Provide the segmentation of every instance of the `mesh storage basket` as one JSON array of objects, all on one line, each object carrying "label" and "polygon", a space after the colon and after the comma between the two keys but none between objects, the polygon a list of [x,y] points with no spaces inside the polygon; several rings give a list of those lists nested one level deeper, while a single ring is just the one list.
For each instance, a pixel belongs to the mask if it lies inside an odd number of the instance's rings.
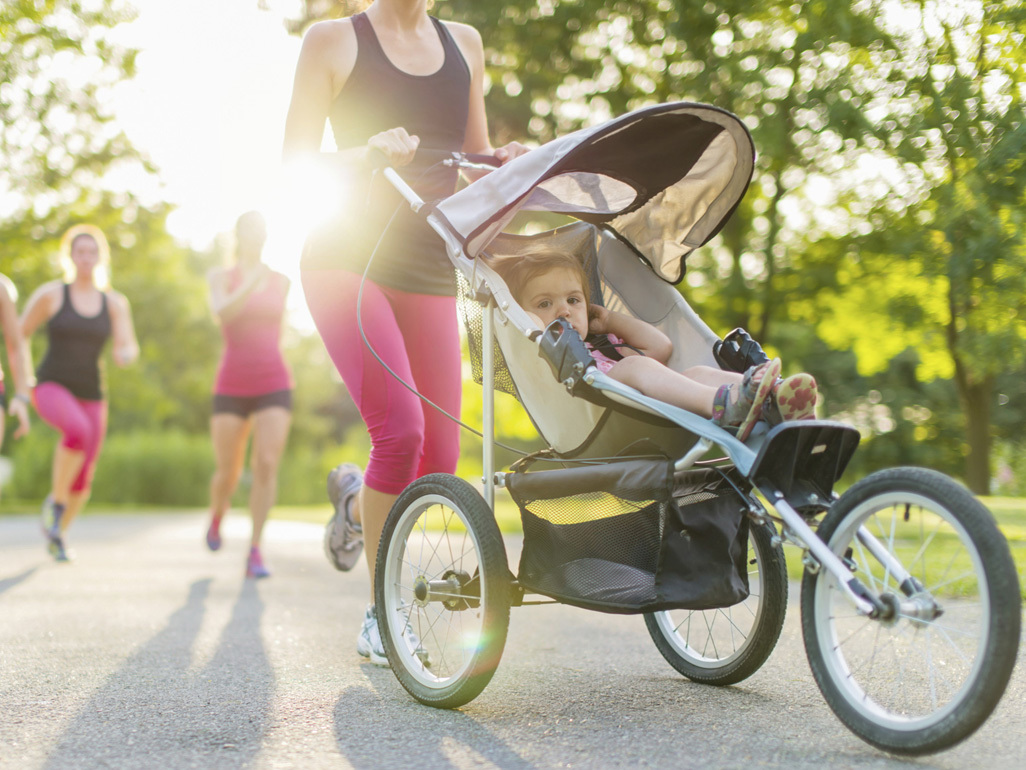
[{"label": "mesh storage basket", "polygon": [[521,513],[525,540],[519,567],[519,582],[527,589],[573,605],[612,613],[636,613],[670,609],[705,609],[734,605],[748,596],[746,556],[748,529],[745,501],[715,473],[700,472],[675,483],[670,461],[642,459],[565,469],[507,474],[507,486]]}]

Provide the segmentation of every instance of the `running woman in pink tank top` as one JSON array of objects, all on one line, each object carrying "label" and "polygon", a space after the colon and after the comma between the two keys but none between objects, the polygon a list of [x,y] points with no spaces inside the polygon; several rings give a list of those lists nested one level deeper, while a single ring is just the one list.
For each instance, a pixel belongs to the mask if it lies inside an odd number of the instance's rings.
[{"label": "running woman in pink tank top", "polygon": [[[364,285],[361,318],[356,317],[356,300],[370,255],[397,202],[391,197],[367,200],[370,168],[364,164],[370,149],[384,153],[395,168],[409,164],[418,146],[495,155],[503,164],[528,150],[515,142],[493,151],[489,138],[484,101],[484,51],[479,33],[471,27],[428,17],[426,0],[375,0],[365,11],[350,18],[318,22],[307,31],[299,57],[285,130],[284,157],[291,161],[318,156],[326,119],[331,123],[339,158],[351,171],[355,202],[331,225],[308,238],[302,261],[303,283],[308,306],[327,349],[367,425],[372,449],[365,473],[346,463],[329,476],[329,495],[337,510],[324,542],[335,567],[351,570],[366,543],[372,593],[374,560],[384,522],[399,493],[415,479],[433,472],[454,473],[459,452],[459,427],[420,400],[388,374],[361,339],[360,321],[374,350],[391,369],[450,414],[459,414],[461,385],[460,352],[452,268],[436,235],[406,209],[400,210],[371,262]],[[425,200],[443,197],[455,191],[456,171],[437,169],[426,175],[411,174],[408,180]],[[366,608],[356,650],[376,664],[387,665],[372,603]]]},{"label": "running woman in pink tank top", "polygon": [[286,276],[271,270],[260,260],[267,233],[262,214],[253,211],[240,215],[235,227],[235,257],[233,266],[214,270],[208,275],[211,307],[221,325],[224,347],[214,388],[211,428],[216,467],[211,483],[211,518],[206,537],[207,547],[216,552],[222,545],[220,525],[241,476],[249,437],[253,437],[250,459],[252,482],[249,501],[252,529],[246,565],[246,577],[259,578],[270,576],[260,552],[263,528],[276,498],[278,468],[290,429],[292,378],[281,351],[280,337],[289,282]]}]

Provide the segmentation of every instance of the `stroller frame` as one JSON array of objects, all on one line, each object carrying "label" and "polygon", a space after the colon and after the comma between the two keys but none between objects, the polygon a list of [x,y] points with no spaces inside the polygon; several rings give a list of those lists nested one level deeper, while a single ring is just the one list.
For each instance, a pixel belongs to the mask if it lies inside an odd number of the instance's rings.
[{"label": "stroller frame", "polygon": [[[494,520],[495,488],[505,486],[510,474],[498,471],[495,464],[494,337],[497,321],[512,325],[535,343],[564,387],[574,395],[586,390],[612,402],[664,420],[697,437],[695,443],[672,462],[676,474],[694,469],[713,447],[719,447],[748,488],[758,490],[777,513],[772,516],[754,495],[737,490],[748,501],[745,513],[753,523],[751,550],[766,595],[759,598],[751,635],[736,649],[708,654],[682,639],[669,610],[647,613],[649,633],[668,662],[691,680],[730,685],[752,674],[768,658],[781,629],[787,589],[780,546],[785,541],[803,549],[802,630],[813,674],[829,705],[845,725],[870,744],[895,753],[924,754],[944,749],[968,737],[987,719],[1003,693],[1017,655],[1021,604],[1017,573],[1006,542],[989,513],[967,490],[939,473],[915,468],[897,468],[870,475],[839,496],[832,491],[858,443],[858,432],[842,423],[816,420],[782,424],[742,441],[705,418],[645,396],[598,371],[586,356],[551,350],[549,330],[536,329],[496,272],[476,257],[512,215],[509,205],[487,227],[456,222],[448,201],[473,194],[473,185],[440,205],[425,203],[395,169],[385,167],[382,174],[443,241],[455,268],[466,278],[482,311],[483,495],[456,478],[437,473],[414,482],[401,494],[386,522],[376,559],[375,598],[383,645],[399,682],[421,703],[438,707],[458,707],[477,697],[491,679],[504,647],[511,604],[522,603],[522,589],[509,571],[502,539]],[[926,645],[927,670],[913,672],[901,689],[924,690],[893,703],[872,682],[876,651],[864,658],[849,642],[866,624],[915,652]],[[423,627],[414,617],[435,606],[443,618],[472,618],[474,643],[459,649],[454,663],[430,647],[438,640],[434,621]],[[923,556],[937,539],[956,542],[967,566],[957,578],[935,577]],[[682,104],[647,109],[652,116],[684,114],[723,125],[727,113],[702,105]],[[440,521],[447,539],[451,528],[463,532],[464,550],[448,560],[432,532]],[[574,140],[584,143],[631,130],[626,118]],[[950,654],[952,682],[936,680],[932,656]],[[937,622],[943,616],[952,623],[966,616],[967,641]],[[673,283],[672,261],[658,263],[642,255],[660,277]],[[556,168],[576,151],[559,147],[542,160]],[[956,579],[976,601],[967,605],[945,589]],[[462,168],[487,168],[453,152],[442,162]],[[903,544],[916,525],[920,528],[919,553]],[[947,641],[952,650],[931,651],[932,633]],[[705,224],[702,236],[708,241],[718,228]],[[734,206],[717,202],[724,220]],[[429,568],[411,556],[418,548]],[[844,618],[834,606],[850,608]]]}]

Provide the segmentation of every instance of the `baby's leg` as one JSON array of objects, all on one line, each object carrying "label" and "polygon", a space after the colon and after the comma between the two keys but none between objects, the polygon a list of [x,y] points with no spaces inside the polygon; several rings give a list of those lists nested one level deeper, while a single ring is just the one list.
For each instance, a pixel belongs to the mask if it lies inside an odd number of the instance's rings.
[{"label": "baby's leg", "polygon": [[696,365],[684,370],[682,374],[686,377],[699,383],[717,388],[722,385],[741,383],[743,379],[743,374],[731,371],[727,371],[714,367],[702,365]]},{"label": "baby's leg", "polygon": [[[672,370],[654,359],[642,356],[628,356],[613,365],[608,373],[611,378],[634,388],[647,396],[673,405],[708,418],[712,416],[713,402],[719,384],[726,384],[723,380],[715,384],[701,382]],[[735,375],[739,383],[741,375]],[[710,367],[702,367],[714,372]]]}]

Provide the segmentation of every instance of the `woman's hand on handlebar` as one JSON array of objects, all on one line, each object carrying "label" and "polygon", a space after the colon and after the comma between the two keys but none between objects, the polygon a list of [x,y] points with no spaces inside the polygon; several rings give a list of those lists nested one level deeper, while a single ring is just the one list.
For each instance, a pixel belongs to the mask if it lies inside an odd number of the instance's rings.
[{"label": "woman's hand on handlebar", "polygon": [[494,155],[500,162],[503,165],[517,157],[526,153],[531,149],[518,142],[514,141],[507,144],[502,147],[495,149]]},{"label": "woman's hand on handlebar", "polygon": [[386,157],[389,165],[396,167],[405,166],[413,160],[419,145],[419,136],[411,135],[402,127],[397,127],[374,135],[367,142],[368,156],[373,156],[375,151],[380,153]]}]

